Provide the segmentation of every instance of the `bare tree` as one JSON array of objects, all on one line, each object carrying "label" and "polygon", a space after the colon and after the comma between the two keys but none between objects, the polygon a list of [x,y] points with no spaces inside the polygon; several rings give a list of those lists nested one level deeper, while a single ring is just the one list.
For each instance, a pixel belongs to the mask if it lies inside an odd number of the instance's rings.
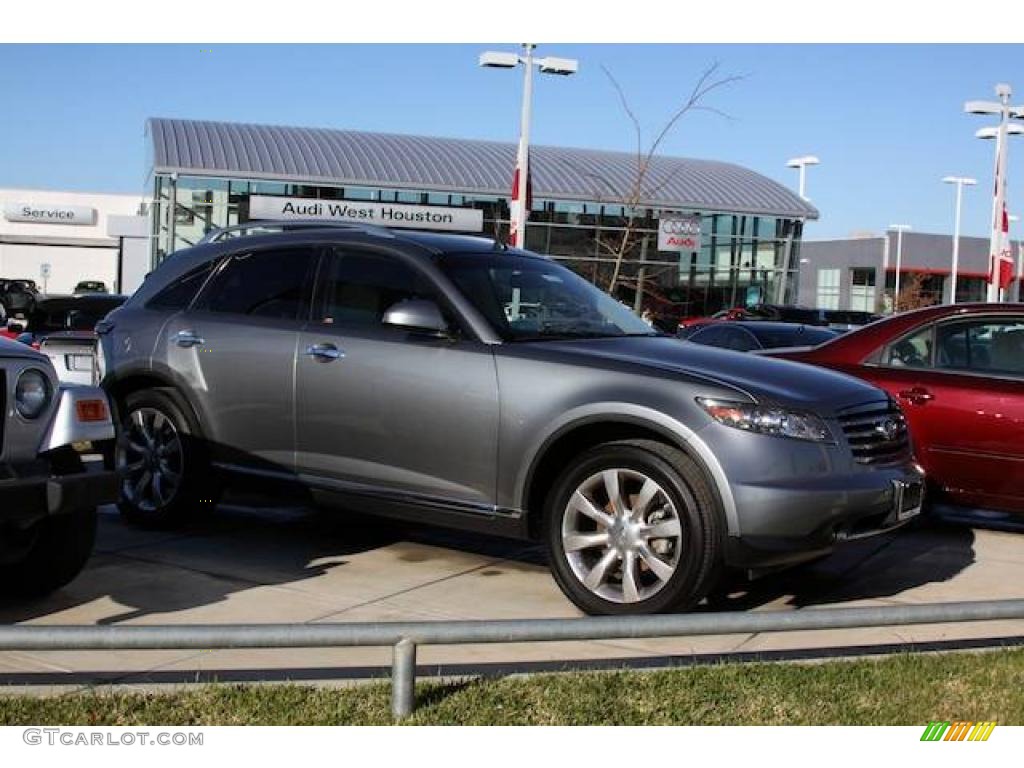
[{"label": "bare tree", "polygon": [[[684,116],[693,111],[707,111],[728,118],[727,114],[702,102],[712,92],[743,78],[739,76],[718,76],[719,65],[715,63],[704,71],[683,102],[663,125],[650,143],[645,146],[642,126],[621,85],[606,67],[601,67],[617,93],[621,106],[632,124],[636,139],[635,159],[628,188],[624,189],[600,173],[584,172],[598,185],[597,198],[614,200],[624,206],[625,226],[609,238],[597,236],[598,247],[612,260],[613,266],[607,289],[611,295],[619,283],[624,259],[636,246],[640,240],[637,232],[639,221],[638,210],[652,199],[674,178],[675,172],[662,173],[659,179],[652,171],[652,161],[661,145]],[[643,287],[637,279],[637,291],[643,291]]]}]

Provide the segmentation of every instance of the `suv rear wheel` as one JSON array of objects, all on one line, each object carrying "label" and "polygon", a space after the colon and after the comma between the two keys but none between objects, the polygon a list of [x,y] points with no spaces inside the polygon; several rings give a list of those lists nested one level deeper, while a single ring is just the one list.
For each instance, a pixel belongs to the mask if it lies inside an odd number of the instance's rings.
[{"label": "suv rear wheel", "polygon": [[146,526],[167,527],[182,522],[203,506],[211,506],[214,500],[208,464],[197,426],[184,408],[178,405],[171,391],[163,389],[146,389],[128,395],[119,406],[121,426],[115,450],[115,466],[121,474],[121,497],[118,503],[120,511],[128,519]]},{"label": "suv rear wheel", "polygon": [[700,467],[682,451],[656,441],[634,440],[602,444],[583,453],[565,470],[549,495],[545,518],[545,533],[552,571],[557,583],[570,600],[587,613],[618,615],[686,610],[696,605],[713,587],[721,570],[722,552],[719,503]]}]

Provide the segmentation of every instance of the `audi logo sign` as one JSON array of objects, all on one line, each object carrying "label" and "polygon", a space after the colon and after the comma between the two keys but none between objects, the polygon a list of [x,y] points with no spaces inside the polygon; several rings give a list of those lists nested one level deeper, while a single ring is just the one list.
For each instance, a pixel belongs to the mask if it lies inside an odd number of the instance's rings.
[{"label": "audi logo sign", "polygon": [[663,215],[659,220],[658,243],[658,251],[690,252],[699,250],[701,235],[701,221],[698,215]]}]

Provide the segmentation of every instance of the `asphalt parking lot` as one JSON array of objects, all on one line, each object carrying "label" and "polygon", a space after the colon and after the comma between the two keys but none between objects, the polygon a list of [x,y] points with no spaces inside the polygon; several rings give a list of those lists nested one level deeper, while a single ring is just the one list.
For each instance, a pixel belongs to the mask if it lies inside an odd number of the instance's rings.
[{"label": "asphalt parking lot", "polygon": [[[87,568],[71,585],[39,602],[0,605],[1,622],[60,625],[327,622],[563,617],[579,615],[549,578],[541,548],[493,538],[386,522],[354,524],[326,511],[223,505],[207,517],[178,532],[145,531],[127,526],[112,507],[102,510],[97,551]],[[735,582],[703,610],[779,610],[1024,597],[1024,535],[932,522],[893,534],[850,543],[828,559],[749,583]],[[745,658],[794,658],[860,654],[876,643],[891,651],[912,644],[920,648],[979,647],[1024,640],[1024,620],[908,627],[711,636],[695,638],[437,647],[422,648],[418,660],[427,673],[451,674],[556,668],[565,660],[597,666],[631,663],[650,666],[718,660],[724,655]],[[110,683],[149,686],[198,680],[297,680],[342,681],[385,674],[390,662],[390,648],[312,649],[308,650],[0,652],[0,687],[46,686],[46,690]]]}]

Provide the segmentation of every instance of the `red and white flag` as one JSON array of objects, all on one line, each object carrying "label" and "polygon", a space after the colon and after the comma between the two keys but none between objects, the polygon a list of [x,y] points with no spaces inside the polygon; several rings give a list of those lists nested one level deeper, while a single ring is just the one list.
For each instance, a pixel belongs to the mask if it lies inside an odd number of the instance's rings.
[{"label": "red and white flag", "polygon": [[1002,213],[999,231],[1000,235],[998,252],[992,254],[989,273],[987,280],[990,284],[996,281],[1000,290],[1006,290],[1014,278],[1014,266],[1009,237],[1009,217],[1004,200],[1002,208]]},{"label": "red and white flag", "polygon": [[[520,141],[517,153],[516,165],[513,180],[510,204],[510,224],[509,245],[516,247],[525,247],[525,228],[532,205],[532,187],[529,164],[529,152],[524,142]],[[520,226],[524,230],[521,237]]]},{"label": "red and white flag", "polygon": [[992,234],[990,244],[990,265],[987,281],[990,285],[989,294],[989,301],[998,301],[1002,291],[1008,287],[1013,278],[1013,263],[1009,237],[1009,219],[1006,202],[1005,151],[997,151],[994,179],[994,199],[992,225]]}]

